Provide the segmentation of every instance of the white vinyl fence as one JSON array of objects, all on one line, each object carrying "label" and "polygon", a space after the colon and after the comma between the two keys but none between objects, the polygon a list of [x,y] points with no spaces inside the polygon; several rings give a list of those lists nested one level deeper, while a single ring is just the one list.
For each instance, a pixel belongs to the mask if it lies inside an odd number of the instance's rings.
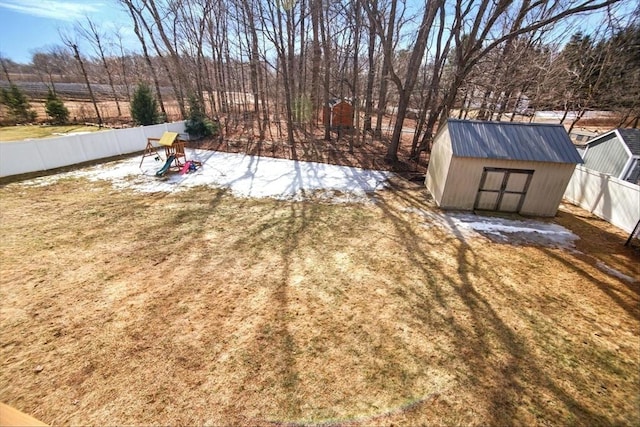
[{"label": "white vinyl fence", "polygon": [[577,165],[563,197],[571,203],[577,205],[602,218],[627,232],[632,232],[640,217],[640,186],[627,182],[587,168],[581,165]]},{"label": "white vinyl fence", "polygon": [[185,133],[184,121],[148,126],[95,132],[91,133],[33,140],[9,142],[0,142],[0,177],[47,170],[119,155],[132,153],[144,150],[147,142],[147,138],[160,138],[165,131]]}]

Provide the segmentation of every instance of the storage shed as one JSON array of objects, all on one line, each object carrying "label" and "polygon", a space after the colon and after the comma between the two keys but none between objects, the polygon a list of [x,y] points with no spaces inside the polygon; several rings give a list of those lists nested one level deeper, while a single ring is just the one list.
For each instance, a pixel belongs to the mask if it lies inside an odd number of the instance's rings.
[{"label": "storage shed", "polygon": [[342,99],[334,99],[327,103],[323,112],[323,123],[325,124],[329,122],[331,128],[353,128],[354,110],[353,106],[349,101]]},{"label": "storage shed", "polygon": [[425,183],[438,205],[443,209],[484,210],[518,213],[539,216],[554,216],[577,163],[583,163],[581,158],[562,125],[513,123],[458,120],[451,119],[437,132],[432,150]]}]

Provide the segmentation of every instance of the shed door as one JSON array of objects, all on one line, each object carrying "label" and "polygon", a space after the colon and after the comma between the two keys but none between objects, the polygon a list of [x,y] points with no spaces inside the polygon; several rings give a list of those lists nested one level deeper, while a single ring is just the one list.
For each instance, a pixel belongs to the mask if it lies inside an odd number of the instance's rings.
[{"label": "shed door", "polygon": [[474,206],[474,210],[487,210],[507,212],[519,212],[524,201],[534,170],[518,169],[490,168],[485,167],[483,173],[480,183]]}]

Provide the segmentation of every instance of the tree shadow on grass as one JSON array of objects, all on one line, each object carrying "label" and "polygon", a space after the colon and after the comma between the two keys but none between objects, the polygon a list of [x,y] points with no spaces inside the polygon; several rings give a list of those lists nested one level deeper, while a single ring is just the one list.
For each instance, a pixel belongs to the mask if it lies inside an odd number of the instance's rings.
[{"label": "tree shadow on grass", "polygon": [[614,268],[630,271],[634,273],[636,279],[640,280],[640,248],[636,246],[639,240],[635,240],[636,245],[624,246],[629,234],[605,221],[592,215],[585,210],[576,206],[565,206],[552,221],[572,231],[581,238],[575,242],[576,249],[590,256],[600,259]]},{"label": "tree shadow on grass", "polygon": [[[443,238],[442,248],[454,248],[455,273],[447,278],[451,271],[441,267],[442,260],[433,255],[434,248],[416,229],[416,224],[396,209],[384,203],[375,206],[396,231],[389,238],[406,250],[399,256],[406,256],[409,264],[421,276],[417,283],[407,280],[395,288],[398,296],[414,302],[412,317],[422,324],[424,331],[436,331],[452,346],[451,354],[441,356],[438,362],[445,365],[450,358],[450,368],[456,372],[455,387],[473,393],[480,407],[468,409],[487,414],[482,420],[492,425],[507,425],[522,420],[521,406],[523,401],[540,412],[539,417],[548,421],[557,413],[547,411],[548,401],[544,400],[545,393],[561,404],[579,424],[610,424],[611,420],[576,400],[563,384],[567,379],[552,378],[537,359],[531,344],[502,319],[500,308],[473,284],[479,278],[513,295],[509,300],[517,300],[518,296],[501,277],[498,271],[488,270],[482,253],[478,253],[452,221],[449,226],[453,233]],[[245,403],[262,409],[266,419],[271,414],[281,419],[273,422],[295,423],[309,413],[303,409],[306,398],[301,389],[301,382],[308,373],[298,365],[298,348],[296,332],[292,329],[291,310],[292,304],[291,285],[295,268],[294,261],[309,242],[305,237],[322,218],[314,203],[283,203],[279,217],[263,218],[239,231],[237,238],[255,241],[257,256],[274,248],[278,251],[278,261],[271,272],[273,276],[268,282],[267,301],[262,311],[256,315],[256,323],[249,332],[241,378],[229,386],[238,388],[233,395],[245,396],[242,388],[253,387],[256,392],[274,394],[277,410],[269,412],[258,402],[233,402],[228,410],[230,420],[243,413]],[[415,379],[403,372],[403,368],[389,368],[402,363],[397,357],[397,350],[407,354],[404,341],[393,335],[395,331],[385,326],[382,333],[391,337],[386,348],[368,340],[366,331],[359,334],[357,339],[362,349],[375,355],[378,371],[368,379],[372,389],[386,387],[406,399],[417,398],[422,409],[429,407],[430,400],[419,396],[404,395],[403,389],[415,389]],[[168,243],[180,235],[176,225],[190,222],[201,234],[205,232],[207,222],[216,211],[223,193],[219,192],[209,203],[170,213],[161,225],[153,224],[147,231],[174,229],[163,241]],[[423,206],[422,192],[399,192],[398,197],[405,206]],[[411,353],[406,359],[427,371],[433,361],[420,359],[420,353]],[[146,320],[138,325],[157,320],[156,308],[150,306]],[[158,298],[179,299],[181,292],[177,289]],[[281,244],[269,246],[270,231],[275,232]],[[251,208],[252,201],[241,201],[238,209]],[[341,318],[333,312],[330,324],[338,324]],[[354,423],[366,424],[374,418],[356,419]],[[193,348],[196,355],[205,350]],[[171,246],[167,253],[180,249]],[[162,338],[157,332],[151,339]],[[321,243],[313,249],[323,250]],[[390,419],[399,415],[391,411]],[[471,423],[473,418],[462,418]]]},{"label": "tree shadow on grass", "polygon": [[[579,237],[574,243],[576,249],[571,249],[559,251],[543,246],[535,246],[547,256],[563,264],[569,270],[574,271],[584,279],[584,283],[593,284],[623,310],[636,319],[640,319],[640,252],[635,248],[624,246],[625,240],[624,234],[615,229],[608,223],[592,216],[580,208],[572,207],[570,211],[561,211],[558,216],[549,221],[559,224],[568,229]],[[619,272],[615,286],[596,277],[589,269],[596,268],[601,272],[611,276]],[[583,216],[579,211],[585,212]]]},{"label": "tree shadow on grass", "polygon": [[[581,384],[568,376],[554,377],[544,361],[555,360],[536,353],[538,343],[516,330],[491,292],[506,294],[523,322],[530,319],[517,302],[523,295],[500,275],[503,264],[489,269],[487,256],[450,222],[451,234],[439,233],[440,240],[430,239],[416,223],[416,217],[383,201],[370,208],[344,206],[364,219],[334,224],[320,203],[296,203],[235,199],[228,204],[223,190],[209,190],[166,196],[152,195],[153,201],[137,197],[127,216],[141,215],[139,230],[123,230],[114,241],[113,258],[133,256],[141,249],[138,268],[118,270],[116,280],[137,289],[133,294],[124,293],[112,312],[98,305],[110,319],[92,329],[83,329],[95,344],[96,354],[85,353],[103,384],[115,376],[121,382],[111,395],[103,398],[123,423],[130,419],[180,424],[175,412],[201,411],[226,415],[225,423],[258,424],[273,417],[276,424],[301,424],[310,419],[331,420],[324,424],[379,424],[401,421],[414,414],[414,424],[435,424],[440,420],[497,425],[526,424],[522,407],[532,410],[540,422],[570,422],[601,425],[616,422],[595,406],[600,401],[579,401],[585,390],[571,390]],[[364,269],[363,288],[372,291],[359,306],[337,296],[319,307],[327,311],[325,328],[318,331],[308,343],[302,341],[295,317],[297,291],[294,284],[305,254],[313,253],[330,264],[366,234],[368,247],[358,246],[353,262]],[[330,351],[349,363],[368,359],[366,377],[359,383],[367,388],[360,395],[348,394],[359,368],[347,373],[311,371],[299,358],[316,340],[314,362],[329,363],[323,356]],[[380,261],[378,240],[392,241],[385,267],[401,261],[407,273],[394,276],[364,268]],[[337,294],[359,294],[358,282],[346,272],[337,285],[316,285],[306,303],[313,303],[325,287]],[[315,389],[306,387],[313,381],[315,386],[336,389],[337,398],[354,409],[331,410],[334,402],[325,396],[311,403]],[[422,191],[398,191],[399,205],[427,209]],[[428,376],[443,370],[449,373],[436,393],[420,383]],[[117,229],[118,211],[113,205],[95,226]],[[320,235],[335,238],[337,243],[310,239],[320,226],[337,231]],[[116,392],[144,402],[130,409],[115,397]],[[536,336],[551,340],[556,326],[544,319],[544,330]],[[124,338],[125,343],[109,343],[110,335],[98,334],[98,327]],[[397,329],[408,325],[419,339],[411,341]],[[372,407],[381,393],[387,393],[386,407]],[[435,405],[439,392],[450,402],[448,406]],[[201,330],[191,331],[193,316],[201,321]],[[109,360],[118,360],[111,371],[99,365]],[[260,272],[252,271],[256,264],[273,261]],[[135,283],[143,274],[149,276],[142,287]],[[98,203],[84,208],[101,214]],[[347,238],[339,238],[343,227],[349,227]],[[355,306],[352,320],[343,312]],[[75,385],[81,391],[90,394],[89,386]],[[202,246],[201,251],[190,251],[194,242]],[[330,380],[346,376],[340,385]],[[146,222],[145,209],[154,210]],[[98,290],[106,283],[93,281]],[[197,418],[182,418],[187,425]],[[579,267],[589,274],[586,262]]]},{"label": "tree shadow on grass", "polygon": [[[478,291],[474,282],[481,279],[508,294],[510,288],[502,279],[499,271],[488,269],[482,253],[475,252],[465,241],[465,236],[451,220],[448,224],[454,238],[442,244],[456,246],[457,275],[446,280],[425,280],[433,297],[432,303],[421,306],[419,311],[427,311],[437,304],[450,313],[448,324],[442,332],[446,335],[455,349],[454,364],[462,363],[465,367],[458,377],[459,387],[470,388],[479,402],[485,401],[484,407],[475,409],[487,413],[488,418],[482,421],[490,425],[509,425],[522,422],[522,402],[527,401],[528,410],[535,412],[531,416],[545,418],[549,421],[558,421],[552,412],[547,412],[548,403],[543,397],[545,392],[561,403],[571,417],[580,424],[602,425],[612,423],[610,419],[592,410],[577,400],[561,382],[569,380],[550,377],[543,365],[538,362],[530,343],[503,320],[488,298]],[[440,262],[424,252],[419,243],[422,237],[414,233],[415,225],[382,204],[381,209],[394,225],[406,246],[411,263],[423,271],[426,279],[436,271]],[[423,206],[425,201],[408,193],[399,192],[398,196],[406,206]],[[425,322],[425,328],[433,327],[428,315],[417,316]],[[519,296],[511,291],[510,301],[517,301]]]},{"label": "tree shadow on grass", "polygon": [[594,267],[601,268],[596,257],[582,253],[569,256],[564,252],[561,254],[546,248],[540,248],[547,256],[560,262],[568,269],[574,271],[580,276],[584,278],[584,282],[595,285],[601,292],[609,297],[613,302],[636,320],[640,320],[640,283],[637,279],[633,282],[620,278],[616,280],[617,284],[615,286],[596,277],[590,272],[588,267]]}]

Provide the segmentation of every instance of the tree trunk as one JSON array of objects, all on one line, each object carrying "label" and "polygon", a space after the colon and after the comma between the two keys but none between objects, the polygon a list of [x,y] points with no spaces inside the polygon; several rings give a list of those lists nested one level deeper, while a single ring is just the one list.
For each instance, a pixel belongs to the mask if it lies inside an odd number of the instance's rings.
[{"label": "tree trunk", "polygon": [[[420,68],[427,44],[429,34],[438,10],[444,15],[444,0],[437,0],[429,3],[424,12],[420,29],[417,35],[415,44],[411,54],[403,86],[397,77],[393,79],[398,87],[399,97],[398,109],[392,138],[385,156],[385,162],[394,163],[398,160],[397,153],[399,148],[402,129],[411,94],[417,80]],[[385,55],[385,62],[390,62],[391,58]]]},{"label": "tree trunk", "polygon": [[120,105],[119,98],[113,82],[112,74],[107,62],[101,39],[101,36],[94,22],[93,22],[87,17],[88,29],[81,26],[79,27],[86,40],[95,45],[95,50],[99,57],[106,74],[109,85],[116,104],[118,117],[122,116]]},{"label": "tree trunk", "polygon": [[[328,25],[328,11],[323,11],[323,19],[320,20],[320,29],[322,41],[324,58],[324,73],[323,96],[323,116],[325,109],[329,109],[330,89],[330,81],[331,61],[329,37],[327,28],[325,28],[325,21]],[[324,141],[331,141],[331,111],[329,110],[326,115],[326,120],[324,120]]]},{"label": "tree trunk", "polygon": [[[368,59],[368,66],[367,83],[366,87],[363,132],[372,132],[373,97],[373,93],[375,74],[375,46],[376,36],[375,27],[370,21],[369,28]],[[378,13],[375,9],[377,4],[377,0],[371,2],[373,9],[373,14]]]},{"label": "tree trunk", "polygon": [[0,58],[0,64],[4,73],[9,84],[10,85],[12,85],[13,84],[11,80],[10,75],[6,66],[5,61],[1,56]]},{"label": "tree trunk", "polygon": [[[143,2],[146,8],[150,13],[155,24],[155,27],[168,53],[173,66],[173,72],[177,77],[179,85],[178,96],[178,102],[182,116],[186,119],[185,101],[184,92],[186,91],[187,96],[193,95],[193,89],[185,73],[181,63],[179,55],[165,30],[164,23],[168,20],[162,16],[165,14],[160,14],[156,5],[155,0],[144,0]],[[152,34],[152,39],[154,39]]]},{"label": "tree trunk", "polygon": [[126,94],[126,98],[127,102],[131,102],[131,96],[130,85],[127,72],[126,61],[127,56],[125,52],[121,35],[118,33],[116,33],[118,40],[118,45],[120,52],[120,64],[122,76],[121,77],[122,83],[125,87]]},{"label": "tree trunk", "polygon": [[90,82],[77,46],[76,44],[71,44],[72,50],[73,48],[75,58],[78,62],[82,73],[85,80],[86,85],[97,116],[99,128],[103,126],[103,122],[98,108],[96,99],[92,90]]},{"label": "tree trunk", "polygon": [[250,47],[249,50],[250,77],[252,91],[254,99],[253,108],[255,116],[258,121],[259,132],[261,142],[265,137],[263,121],[259,119],[260,110],[259,107],[260,100],[259,73],[258,69],[259,65],[259,50],[257,31],[255,26],[254,17],[252,6],[248,4],[248,0],[243,1],[244,9],[244,13],[246,14],[245,25],[247,25],[249,31],[247,37],[249,38],[248,42]]},{"label": "tree trunk", "polygon": [[[441,9],[438,35],[436,43],[436,51],[433,60],[432,70],[428,92],[422,107],[423,114],[420,120],[426,120],[426,128],[421,143],[417,147],[417,140],[420,132],[416,132],[412,147],[411,158],[417,162],[419,161],[420,154],[427,146],[432,141],[434,128],[439,113],[437,108],[433,104],[437,96],[444,68],[450,49],[451,43],[454,35],[450,32],[443,44],[443,39],[445,32],[445,12]],[[427,120],[427,111],[429,112]]]},{"label": "tree trunk", "polygon": [[322,50],[320,43],[319,26],[320,21],[322,18],[322,0],[311,0],[310,12],[311,12],[312,36],[312,58],[311,81],[311,96],[310,96],[313,115],[314,119],[312,124],[317,127],[318,119],[318,113],[322,111],[320,99],[320,66]]},{"label": "tree trunk", "polygon": [[[393,53],[393,43],[395,32],[395,22],[396,16],[397,0],[391,0],[391,8],[388,21],[386,34],[383,39],[382,46],[384,58],[381,75],[380,87],[377,110],[376,121],[376,127],[374,133],[375,137],[380,138],[382,135],[382,123],[384,115],[386,111],[387,98],[389,74],[391,65],[391,61]],[[382,31],[380,31],[380,36],[382,37]]]},{"label": "tree trunk", "polygon": [[155,68],[151,60],[144,37],[140,30],[137,18],[133,15],[133,11],[132,13],[131,11],[134,23],[134,31],[140,41],[143,53],[143,56],[147,65],[153,81],[157,99],[158,101],[161,112],[165,119],[168,119],[163,99],[159,81]]},{"label": "tree trunk", "polygon": [[[353,90],[352,95],[352,104],[354,109],[355,121],[353,128],[355,129],[356,137],[358,137],[360,129],[360,109],[358,80],[359,70],[359,46],[361,27],[361,11],[360,0],[356,0],[354,3],[353,13],[355,14],[354,24],[355,22],[354,33],[355,33],[354,42],[353,70],[352,87]],[[354,134],[349,139],[349,152],[353,155],[353,140]]]}]

